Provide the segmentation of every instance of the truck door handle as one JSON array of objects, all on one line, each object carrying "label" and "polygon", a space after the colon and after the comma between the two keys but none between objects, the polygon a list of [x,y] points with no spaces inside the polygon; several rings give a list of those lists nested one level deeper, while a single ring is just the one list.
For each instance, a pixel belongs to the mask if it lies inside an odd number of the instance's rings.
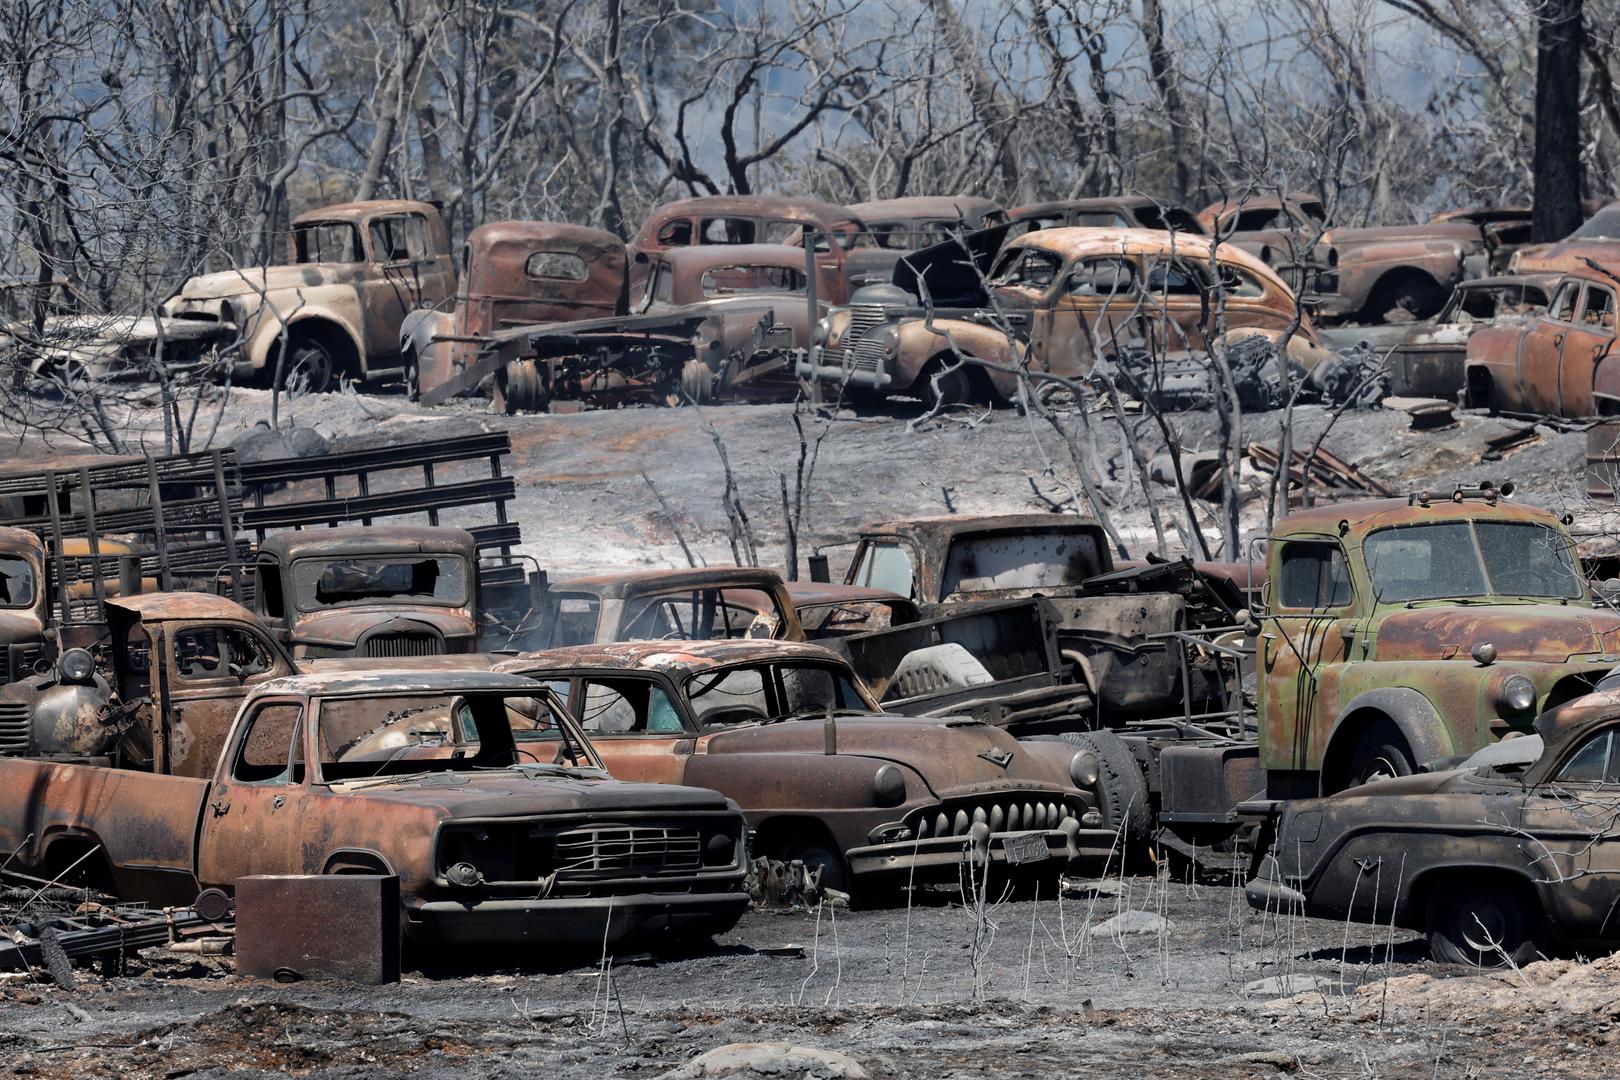
[{"label": "truck door handle", "polygon": [[1555,334],[1553,340],[1555,345],[1562,345],[1564,338],[1564,334]]},{"label": "truck door handle", "polygon": [[215,801],[211,804],[211,808],[216,818],[224,816],[228,811],[230,807],[228,800],[221,799]]}]

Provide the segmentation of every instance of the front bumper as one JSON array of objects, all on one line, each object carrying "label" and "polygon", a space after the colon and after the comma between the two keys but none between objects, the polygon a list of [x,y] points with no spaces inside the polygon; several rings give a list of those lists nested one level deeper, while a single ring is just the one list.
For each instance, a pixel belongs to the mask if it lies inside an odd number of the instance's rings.
[{"label": "front bumper", "polygon": [[853,877],[892,876],[920,881],[956,880],[964,856],[1006,865],[1008,838],[1038,835],[1046,842],[1047,859],[1023,864],[1029,871],[1055,873],[1082,872],[1103,867],[1118,845],[1114,830],[1078,828],[990,833],[985,849],[977,849],[971,836],[958,835],[896,841],[851,849],[846,855]]},{"label": "front bumper", "polygon": [[407,904],[404,914],[406,936],[424,944],[492,944],[603,945],[650,938],[693,938],[728,932],[751,906],[751,899],[741,891],[704,893],[656,893],[544,899],[491,899],[463,901],[439,900]]},{"label": "front bumper", "polygon": [[[886,360],[874,357],[858,357],[854,349],[817,349],[798,352],[794,370],[798,377],[805,380],[830,382],[842,385],[873,389],[886,389],[892,381]],[[828,357],[836,357],[838,362],[829,364]]]}]

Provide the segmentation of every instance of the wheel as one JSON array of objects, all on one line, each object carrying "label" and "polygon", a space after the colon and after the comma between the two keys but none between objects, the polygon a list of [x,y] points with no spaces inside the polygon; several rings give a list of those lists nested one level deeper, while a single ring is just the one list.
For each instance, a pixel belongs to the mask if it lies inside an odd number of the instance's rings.
[{"label": "wheel", "polygon": [[1124,866],[1129,868],[1141,865],[1147,854],[1152,834],[1152,814],[1146,780],[1134,754],[1120,736],[1108,731],[1063,732],[1053,738],[1089,751],[1099,762],[1097,798],[1104,827],[1118,829]]},{"label": "wheel", "polygon": [[679,386],[682,403],[689,403],[701,405],[709,402],[713,396],[714,375],[708,365],[697,359],[692,359],[685,362],[681,370]]},{"label": "wheel", "polygon": [[290,348],[288,361],[283,366],[281,388],[285,390],[302,387],[302,391],[308,393],[324,393],[332,387],[336,370],[334,358],[326,346],[315,340],[296,341]]},{"label": "wheel", "polygon": [[505,367],[504,411],[509,415],[522,411],[541,411],[546,403],[537,362],[533,360],[519,360],[510,362]]},{"label": "wheel", "polygon": [[962,363],[953,358],[946,361],[937,360],[929,364],[918,380],[918,393],[926,410],[931,412],[944,406],[966,402],[971,394],[967,370]]},{"label": "wheel", "polygon": [[822,871],[821,884],[823,889],[831,889],[848,894],[850,890],[850,879],[846,861],[841,854],[820,843],[813,842],[795,845],[783,855],[784,861],[791,862],[795,860],[802,861],[808,871],[819,867]]},{"label": "wheel", "polygon": [[402,365],[402,380],[404,392],[408,400],[414,402],[419,401],[421,391],[419,362],[415,349],[410,349],[404,355]]},{"label": "wheel", "polygon": [[1431,957],[1438,962],[1490,968],[1528,963],[1542,951],[1547,923],[1535,893],[1529,886],[1499,879],[1472,877],[1451,881],[1436,888],[1429,898],[1425,915]]},{"label": "wheel", "polygon": [[1337,790],[1360,785],[1376,780],[1409,775],[1416,769],[1413,755],[1407,740],[1394,723],[1386,719],[1380,719],[1372,724],[1362,733],[1350,755],[1348,766],[1342,776],[1342,784]]}]

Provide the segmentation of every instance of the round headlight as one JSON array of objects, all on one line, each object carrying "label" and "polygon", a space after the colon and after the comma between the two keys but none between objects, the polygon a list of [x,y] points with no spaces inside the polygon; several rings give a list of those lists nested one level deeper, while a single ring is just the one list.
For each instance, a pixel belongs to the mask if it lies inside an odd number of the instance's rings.
[{"label": "round headlight", "polygon": [[906,796],[906,785],[904,776],[900,769],[893,765],[884,765],[876,772],[873,783],[873,797],[877,805],[887,807],[898,805],[904,801]]},{"label": "round headlight", "polygon": [[1533,683],[1523,674],[1515,674],[1508,677],[1503,683],[1500,690],[1500,700],[1504,710],[1522,714],[1532,709],[1536,702],[1536,693]]},{"label": "round headlight", "polygon": [[1069,771],[1072,780],[1077,787],[1090,790],[1097,784],[1099,777],[1099,764],[1097,759],[1091,752],[1082,750],[1074,755],[1070,762]]},{"label": "round headlight", "polygon": [[827,320],[818,320],[812,329],[811,336],[812,344],[818,347],[825,346],[827,342],[829,331]]},{"label": "round headlight", "polygon": [[92,682],[95,671],[95,659],[88,650],[81,648],[73,648],[64,652],[58,660],[58,669],[63,681],[82,684]]}]

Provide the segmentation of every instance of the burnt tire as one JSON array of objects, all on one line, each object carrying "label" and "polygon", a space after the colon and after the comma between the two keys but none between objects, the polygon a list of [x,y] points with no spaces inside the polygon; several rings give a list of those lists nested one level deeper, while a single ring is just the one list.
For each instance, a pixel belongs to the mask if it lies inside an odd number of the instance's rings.
[{"label": "burnt tire", "polygon": [[802,861],[808,871],[818,868],[822,870],[821,885],[823,889],[833,889],[846,894],[850,892],[850,875],[847,863],[842,854],[823,844],[814,842],[793,845],[783,854],[784,861]]},{"label": "burnt tire", "polygon": [[1546,920],[1537,896],[1530,885],[1496,878],[1469,876],[1442,883],[1433,890],[1426,905],[1425,922],[1431,957],[1437,962],[1485,968],[1522,965],[1535,959],[1542,951],[1546,935]]},{"label": "burnt tire", "polygon": [[[1345,768],[1338,772],[1338,784],[1334,791],[1357,786],[1376,780],[1409,775],[1415,771],[1416,764],[1409,743],[1396,725],[1388,719],[1379,719],[1367,726],[1359,736],[1350,752]],[[1333,794],[1324,782],[1324,794]]]},{"label": "burnt tire", "polygon": [[710,368],[700,360],[692,359],[685,362],[678,377],[681,404],[707,404],[713,399],[714,377]]},{"label": "burnt tire", "polygon": [[414,349],[409,349],[404,355],[402,361],[402,387],[407,400],[414,402],[419,401],[421,392],[420,379],[420,365],[418,357]]},{"label": "burnt tire", "polygon": [[333,388],[336,382],[337,366],[335,358],[326,346],[316,340],[301,340],[289,346],[287,362],[282,367],[280,390],[299,389],[306,393],[323,393]]},{"label": "burnt tire", "polygon": [[1120,736],[1108,731],[1063,732],[1052,737],[1090,752],[1099,762],[1096,796],[1103,827],[1118,829],[1123,865],[1127,870],[1139,867],[1147,861],[1152,835],[1152,813],[1145,776],[1134,754]]},{"label": "burnt tire", "polygon": [[949,405],[966,403],[970,399],[971,385],[965,363],[953,357],[947,360],[934,360],[924,370],[917,381],[917,393],[926,411],[932,412]]}]

